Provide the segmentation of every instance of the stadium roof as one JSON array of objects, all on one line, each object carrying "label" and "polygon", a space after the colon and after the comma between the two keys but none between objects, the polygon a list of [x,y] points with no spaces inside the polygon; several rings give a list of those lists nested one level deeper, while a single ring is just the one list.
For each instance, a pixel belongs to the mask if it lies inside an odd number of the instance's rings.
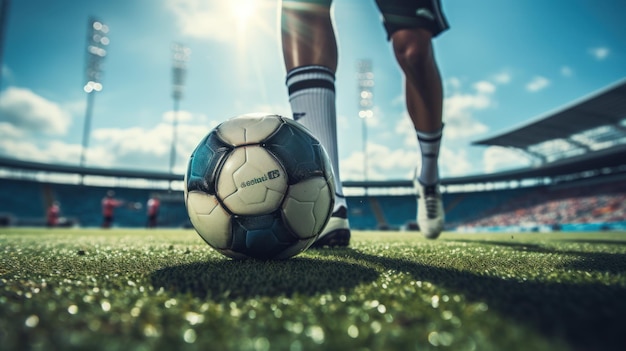
[{"label": "stadium roof", "polygon": [[597,128],[609,126],[613,134],[612,138],[626,138],[626,126],[624,122],[626,118],[626,77],[617,82],[599,91],[578,100],[564,107],[509,131],[481,140],[473,142],[474,145],[498,146],[519,148],[527,151],[534,145],[561,139],[565,139],[574,144],[581,144],[581,142],[571,139],[572,136]]},{"label": "stadium roof", "polygon": [[[485,183],[529,179],[534,179],[546,177],[555,177],[582,173],[588,171],[598,171],[604,169],[613,169],[613,173],[625,171],[619,169],[626,161],[622,155],[626,155],[626,145],[622,145],[617,147],[575,157],[564,159],[533,167],[504,171],[488,174],[482,174],[466,176],[445,178],[441,180],[441,184],[446,186],[451,185],[459,185],[477,183]],[[387,180],[385,181],[344,181],[343,185],[347,187],[412,187],[413,183],[409,180]]]},{"label": "stadium roof", "polygon": [[165,180],[169,181],[176,180],[183,180],[183,175],[163,172],[147,171],[134,170],[114,169],[87,167],[82,167],[71,165],[53,164],[28,161],[0,157],[0,167],[4,167],[23,170],[36,171],[40,171],[71,174],[86,175],[103,176],[125,178],[138,178],[156,180]]}]

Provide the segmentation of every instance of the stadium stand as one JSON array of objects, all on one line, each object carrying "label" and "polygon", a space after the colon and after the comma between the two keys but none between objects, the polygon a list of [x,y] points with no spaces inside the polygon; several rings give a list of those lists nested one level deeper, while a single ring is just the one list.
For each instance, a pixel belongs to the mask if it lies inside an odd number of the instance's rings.
[{"label": "stadium stand", "polygon": [[501,206],[489,208],[481,213],[476,214],[476,219],[467,221],[458,225],[458,229],[465,230],[531,231],[544,230],[626,230],[626,177],[611,181],[595,179],[569,183],[564,186],[544,187],[539,187],[515,197]]},{"label": "stadium stand", "polygon": [[[531,167],[492,173],[442,179],[442,183],[448,230],[476,231],[481,230],[564,230],[626,230],[626,78],[602,90],[512,130],[475,142],[475,145],[506,147],[522,151],[535,161]],[[162,204],[159,219],[159,227],[178,227],[190,225],[182,199],[181,189],[182,175],[147,171],[94,168],[42,163],[0,157],[0,225],[44,225],[47,206],[53,201],[61,202],[61,214],[77,225],[88,227],[100,227],[101,217],[100,201],[108,189],[114,190],[117,197],[131,204],[139,203],[143,207],[126,206],[116,209],[115,225],[123,227],[144,227],[146,222],[145,201],[155,192],[160,195]],[[390,180],[386,181],[345,181],[344,188],[359,189],[366,195],[348,196],[352,228],[361,230],[414,228],[416,206],[411,180]],[[107,179],[107,186],[82,181],[90,177]]]}]

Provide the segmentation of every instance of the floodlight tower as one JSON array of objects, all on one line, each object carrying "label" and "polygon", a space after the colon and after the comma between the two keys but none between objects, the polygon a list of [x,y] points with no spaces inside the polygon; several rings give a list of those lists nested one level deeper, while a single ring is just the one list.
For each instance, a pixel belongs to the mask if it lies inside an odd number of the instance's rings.
[{"label": "floodlight tower", "polygon": [[101,91],[103,87],[101,82],[102,76],[102,64],[107,52],[107,47],[109,44],[109,36],[108,38],[109,27],[96,18],[90,17],[88,21],[87,41],[86,50],[86,65],[85,70],[86,78],[86,82],[83,89],[87,94],[87,101],[83,134],[82,148],[80,162],[81,167],[85,165],[86,152],[88,148],[91,122],[92,117],[94,100],[96,92]]},{"label": "floodlight tower", "polygon": [[9,11],[10,4],[10,0],[0,0],[0,91],[2,88],[2,77],[3,73],[2,71],[3,63],[4,41],[5,33],[7,26]]},{"label": "floodlight tower", "polygon": [[173,107],[172,135],[171,146],[169,170],[172,174],[175,163],[176,155],[177,134],[178,116],[179,105],[183,95],[187,66],[191,50],[180,43],[173,43],[171,47],[173,55],[172,76],[172,95],[174,104]]},{"label": "floodlight tower", "polygon": [[362,122],[363,163],[363,171],[364,181],[367,181],[368,177],[368,166],[367,143],[367,119],[372,118],[373,116],[373,99],[374,79],[374,75],[372,71],[372,64],[371,60],[361,60],[357,62],[358,100],[358,104],[359,110],[358,115]]}]

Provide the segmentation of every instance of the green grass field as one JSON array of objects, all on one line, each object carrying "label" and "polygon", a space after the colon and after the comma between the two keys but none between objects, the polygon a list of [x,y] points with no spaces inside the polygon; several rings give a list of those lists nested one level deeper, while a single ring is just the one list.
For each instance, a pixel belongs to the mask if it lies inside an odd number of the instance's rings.
[{"label": "green grass field", "polygon": [[419,233],[377,232],[355,232],[350,248],[310,250],[288,261],[231,261],[211,249],[191,230],[6,229],[0,228],[0,349],[9,350],[341,350],[626,350],[626,233],[498,234],[445,234],[436,241],[423,240]]}]

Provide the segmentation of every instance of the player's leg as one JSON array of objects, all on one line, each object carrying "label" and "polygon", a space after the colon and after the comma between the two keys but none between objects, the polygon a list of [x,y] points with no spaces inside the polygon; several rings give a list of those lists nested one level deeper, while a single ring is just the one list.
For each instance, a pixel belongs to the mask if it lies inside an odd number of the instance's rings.
[{"label": "player's leg", "polygon": [[340,178],[337,141],[335,87],[334,82],[338,59],[336,39],[331,18],[331,0],[283,0],[281,11],[282,48],[287,74],[286,84],[289,92],[289,99],[294,119],[305,126],[319,139],[331,159],[336,187],[336,202],[332,217],[314,246],[323,246],[348,245],[350,236],[349,223],[347,217],[347,207]]},{"label": "player's leg", "polygon": [[441,78],[432,47],[432,38],[448,28],[448,24],[444,17],[438,0],[411,1],[407,0],[377,0],[385,21],[385,26],[393,46],[395,57],[405,76],[405,93],[407,109],[414,126],[421,153],[421,168],[415,179],[415,185],[418,197],[418,207],[417,220],[421,230],[427,238],[437,238],[444,226],[444,214],[439,187],[438,158],[442,132],[442,111],[443,95]]},{"label": "player's leg", "polygon": [[432,49],[430,32],[426,30],[417,28],[400,30],[391,35],[395,54],[398,62],[405,74],[405,89],[407,108],[414,125],[421,152],[421,168],[419,173],[416,177],[416,188],[418,192],[418,224],[421,230],[427,238],[434,238],[438,237],[443,228],[444,220],[443,206],[438,187],[439,180],[438,167],[438,160],[442,131],[442,87],[441,80]]}]

